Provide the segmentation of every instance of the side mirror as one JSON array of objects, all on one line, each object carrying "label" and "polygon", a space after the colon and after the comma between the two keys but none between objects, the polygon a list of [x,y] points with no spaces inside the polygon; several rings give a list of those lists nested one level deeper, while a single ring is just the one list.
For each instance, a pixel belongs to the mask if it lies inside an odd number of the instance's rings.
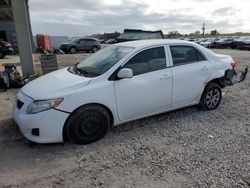
[{"label": "side mirror", "polygon": [[117,77],[122,79],[125,78],[132,78],[133,77],[133,73],[132,69],[127,68],[123,68],[120,70],[119,71],[117,75]]}]

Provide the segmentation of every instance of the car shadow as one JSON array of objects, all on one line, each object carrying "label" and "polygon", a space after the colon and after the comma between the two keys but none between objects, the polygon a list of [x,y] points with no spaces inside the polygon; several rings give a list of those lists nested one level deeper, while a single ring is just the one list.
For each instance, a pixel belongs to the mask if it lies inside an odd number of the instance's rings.
[{"label": "car shadow", "polygon": [[[86,145],[76,145],[68,141],[63,143],[41,144],[34,143],[29,141],[23,137],[19,129],[13,120],[11,119],[7,124],[0,126],[0,150],[2,153],[0,156],[0,167],[6,171],[10,171],[12,167],[22,169],[27,167],[23,164],[40,165],[44,165],[47,163],[56,164],[60,163],[59,159],[73,161],[77,162],[77,158],[81,158],[82,154],[90,157],[94,153],[102,153],[106,154],[113,151],[116,148],[122,145],[126,147],[132,145],[130,144],[139,142],[139,144],[147,145],[149,143],[144,141],[145,138],[151,140],[155,135],[163,141],[166,136],[166,134],[171,137],[171,135],[178,135],[178,132],[185,131],[185,124],[184,122],[190,118],[197,116],[203,116],[204,113],[209,113],[200,111],[195,107],[188,107],[186,108],[149,117],[120,125],[112,128],[104,138],[97,142]],[[162,131],[165,135],[161,135]]]},{"label": "car shadow", "polygon": [[[103,139],[108,139],[110,134],[113,136],[118,133],[120,134],[125,133],[131,131],[135,131],[139,129],[144,129],[157,128],[158,124],[162,123],[163,121],[165,125],[169,121],[171,121],[171,125],[168,126],[173,126],[173,124],[177,126],[182,126],[178,124],[178,120],[179,118],[183,118],[183,116],[198,113],[196,112],[200,110],[199,109],[195,107],[185,107],[187,108],[179,109],[174,111],[163,113],[145,118],[133,121],[116,126],[111,128],[111,129],[106,137],[95,143],[84,145],[86,146],[100,143]],[[23,137],[18,127],[12,118],[5,123],[5,125],[0,126],[0,135],[2,139],[0,141],[0,145],[7,145],[13,143],[22,145],[26,147],[33,148],[37,148],[41,149],[44,148],[48,148],[50,147],[54,149],[58,147],[60,148],[62,146],[67,148],[71,146],[81,147],[79,146],[81,145],[76,145],[71,143],[71,142],[66,140],[64,143],[55,143],[41,144],[30,141]],[[204,113],[201,110],[200,113]],[[172,122],[177,122],[175,123]]]}]

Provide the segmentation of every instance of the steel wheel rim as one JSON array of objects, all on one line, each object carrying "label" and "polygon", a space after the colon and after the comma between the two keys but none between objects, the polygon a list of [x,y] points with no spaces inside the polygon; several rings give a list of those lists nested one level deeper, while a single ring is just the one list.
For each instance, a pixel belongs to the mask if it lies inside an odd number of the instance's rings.
[{"label": "steel wheel rim", "polygon": [[97,50],[97,48],[95,46],[93,49],[93,52],[96,52]]},{"label": "steel wheel rim", "polygon": [[78,129],[81,134],[86,136],[88,137],[92,137],[94,136],[99,132],[100,128],[100,123],[101,123],[99,118],[95,118],[97,117],[93,114],[90,114],[86,115],[79,120],[79,125]]},{"label": "steel wheel rim", "polygon": [[209,109],[215,108],[218,104],[220,100],[220,93],[218,89],[214,89],[209,91],[208,92],[206,96],[206,104]]},{"label": "steel wheel rim", "polygon": [[76,53],[76,49],[75,48],[71,48],[71,53]]}]

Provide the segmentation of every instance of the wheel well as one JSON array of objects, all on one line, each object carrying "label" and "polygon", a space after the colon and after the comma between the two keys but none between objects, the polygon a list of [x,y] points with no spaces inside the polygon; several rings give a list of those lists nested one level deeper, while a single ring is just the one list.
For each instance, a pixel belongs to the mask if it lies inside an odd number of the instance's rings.
[{"label": "wheel well", "polygon": [[67,136],[67,130],[68,122],[73,113],[79,109],[80,108],[91,105],[96,105],[100,106],[105,109],[108,113],[110,117],[111,123],[111,127],[113,126],[114,120],[113,114],[111,110],[106,106],[102,104],[98,103],[90,103],[88,104],[87,104],[80,106],[70,113],[69,117],[66,120],[63,127],[63,139],[64,141],[68,139]]},{"label": "wheel well", "polygon": [[225,86],[223,85],[221,80],[224,78],[217,78],[215,79],[214,79],[208,82],[207,85],[210,83],[216,83],[217,84],[222,88]]}]

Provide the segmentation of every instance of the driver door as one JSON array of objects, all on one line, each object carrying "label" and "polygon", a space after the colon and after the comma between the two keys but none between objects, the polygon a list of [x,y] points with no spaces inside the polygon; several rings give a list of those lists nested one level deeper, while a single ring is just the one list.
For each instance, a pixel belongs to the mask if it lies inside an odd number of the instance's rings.
[{"label": "driver door", "polygon": [[123,79],[115,81],[115,91],[117,106],[118,114],[121,121],[126,120],[142,116],[170,108],[171,104],[172,82],[172,76],[171,69],[167,68],[167,64],[164,46],[161,46],[143,50],[138,53],[127,62],[123,67],[132,69],[134,77],[127,79]]}]

